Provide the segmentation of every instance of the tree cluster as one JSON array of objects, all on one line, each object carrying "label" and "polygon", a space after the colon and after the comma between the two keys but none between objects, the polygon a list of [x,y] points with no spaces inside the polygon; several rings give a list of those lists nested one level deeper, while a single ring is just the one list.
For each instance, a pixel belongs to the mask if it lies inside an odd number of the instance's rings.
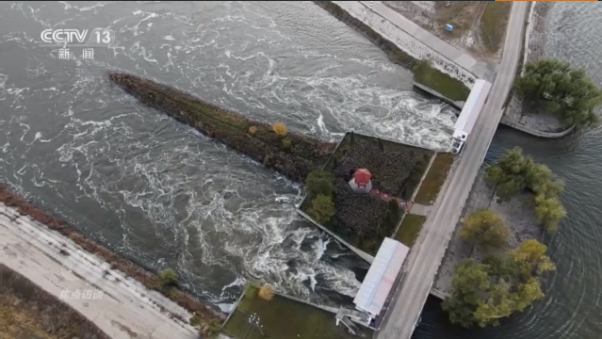
[{"label": "tree cluster", "polygon": [[321,170],[316,170],[309,173],[305,181],[305,185],[308,196],[310,200],[310,205],[308,213],[313,219],[322,224],[328,222],[334,215],[336,211],[333,200],[333,196],[335,191],[334,178],[331,172]]},{"label": "tree cluster", "polygon": [[562,180],[553,177],[551,170],[545,165],[536,163],[529,157],[523,155],[521,149],[517,147],[505,152],[499,160],[487,169],[486,176],[486,181],[496,184],[496,195],[502,199],[508,199],[523,190],[527,189],[534,193],[535,211],[537,220],[544,225],[547,231],[552,232],[556,230],[561,219],[566,216],[566,212],[558,197],[564,188],[564,184]]},{"label": "tree cluster", "polygon": [[538,275],[556,269],[549,257],[545,255],[547,247],[534,239],[530,239],[523,242],[516,248],[502,255],[487,255],[481,263],[471,258],[465,260],[456,266],[452,280],[452,293],[443,303],[443,308],[448,314],[451,322],[467,328],[476,325],[482,327],[499,324],[499,319],[510,316],[513,312],[522,311],[536,300],[543,298],[541,287]]},{"label": "tree cluster", "polygon": [[584,71],[580,69],[574,69],[566,62],[553,59],[543,59],[527,63],[523,75],[517,79],[515,86],[521,96],[528,102],[542,106],[548,111],[556,115],[564,122],[569,125],[583,126],[596,124],[599,118],[595,110],[596,106],[602,102],[602,91],[591,80],[587,78]]},{"label": "tree cluster", "polygon": [[464,218],[460,232],[461,237],[475,245],[482,246],[486,248],[502,248],[506,245],[509,233],[509,229],[505,226],[503,217],[497,213],[489,209],[478,209]]}]

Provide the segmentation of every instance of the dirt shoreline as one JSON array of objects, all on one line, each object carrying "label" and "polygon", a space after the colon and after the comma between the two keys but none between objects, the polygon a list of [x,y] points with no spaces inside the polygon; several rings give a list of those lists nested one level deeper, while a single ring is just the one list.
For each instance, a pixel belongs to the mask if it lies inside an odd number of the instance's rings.
[{"label": "dirt shoreline", "polygon": [[[14,194],[5,186],[0,185],[0,201],[7,206],[15,208],[22,215],[27,215],[32,219],[70,239],[86,251],[103,259],[110,264],[112,269],[118,270],[122,272],[127,276],[133,278],[147,288],[161,293],[166,297],[190,312],[198,314],[202,321],[207,327],[211,322],[218,321],[223,321],[225,316],[211,305],[202,301],[188,293],[180,289],[174,289],[169,292],[161,288],[161,283],[158,276],[142,268],[141,267],[87,238],[78,232],[70,225],[52,216],[21,197]],[[187,324],[189,319],[179,319]]]},{"label": "dirt shoreline", "polygon": [[2,331],[2,338],[11,339],[29,338],[52,339],[70,338],[101,339],[110,339],[110,337],[80,313],[15,271],[0,263],[0,327]]}]

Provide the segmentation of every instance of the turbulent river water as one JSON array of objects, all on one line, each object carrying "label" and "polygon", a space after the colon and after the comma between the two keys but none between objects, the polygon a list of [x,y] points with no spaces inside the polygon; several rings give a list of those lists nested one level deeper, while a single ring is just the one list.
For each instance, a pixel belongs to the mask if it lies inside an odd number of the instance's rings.
[{"label": "turbulent river water", "polygon": [[[0,181],[9,183],[14,189],[71,222],[84,233],[151,269],[174,267],[189,287],[220,306],[234,302],[245,279],[254,278],[269,282],[288,293],[325,302],[336,301],[338,296],[353,296],[360,284],[354,273],[356,258],[297,216],[293,205],[301,201],[302,190],[278,175],[161,114],[143,107],[106,81],[106,69],[121,69],[177,86],[214,103],[262,120],[283,121],[292,129],[330,140],[339,140],[348,129],[435,148],[447,145],[453,123],[453,113],[437,102],[420,97],[411,91],[411,73],[390,63],[380,50],[313,3],[174,2],[1,2],[0,7],[0,130]],[[117,43],[111,48],[94,48],[94,60],[82,59],[83,48],[70,48],[71,60],[59,60],[58,49],[40,46],[40,33],[47,28],[93,29],[98,26],[114,30]]]},{"label": "turbulent river water", "polygon": [[[347,129],[433,148],[445,147],[451,133],[454,113],[438,103],[411,92],[411,73],[388,62],[383,53],[361,36],[310,2],[0,2],[0,181],[75,225],[85,234],[151,269],[174,267],[190,289],[225,308],[235,299],[245,278],[267,280],[285,292],[329,304],[354,294],[359,285],[355,273],[358,259],[296,216],[293,205],[301,200],[302,190],[288,181],[182,125],[139,104],[109,84],[103,71],[117,68],[180,87],[214,103],[260,119],[285,121],[289,127],[325,139],[338,140]],[[449,325],[435,300],[429,300],[415,338],[598,338],[600,334],[602,249],[600,194],[602,170],[600,129],[557,141],[543,141],[501,128],[493,142],[490,157],[496,157],[504,148],[520,146],[537,160],[546,163],[567,182],[563,200],[570,215],[558,234],[546,240],[559,270],[545,280],[546,299],[494,329],[461,331]],[[602,83],[600,20],[602,8],[594,3],[558,2],[551,15],[547,52],[585,68],[596,83]],[[113,48],[95,48],[94,60],[82,60],[80,48],[71,48],[72,60],[59,60],[56,49],[39,46],[41,31],[47,28],[91,29],[99,26],[113,29],[117,37]]]}]

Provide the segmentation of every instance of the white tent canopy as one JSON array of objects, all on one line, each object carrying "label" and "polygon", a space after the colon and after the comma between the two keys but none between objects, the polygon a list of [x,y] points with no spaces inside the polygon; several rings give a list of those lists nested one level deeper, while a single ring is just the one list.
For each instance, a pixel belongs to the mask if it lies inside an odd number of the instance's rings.
[{"label": "white tent canopy", "polygon": [[368,313],[374,318],[379,315],[398,275],[405,259],[409,251],[409,248],[397,241],[390,238],[385,238],[354,300],[354,303],[357,309]]}]

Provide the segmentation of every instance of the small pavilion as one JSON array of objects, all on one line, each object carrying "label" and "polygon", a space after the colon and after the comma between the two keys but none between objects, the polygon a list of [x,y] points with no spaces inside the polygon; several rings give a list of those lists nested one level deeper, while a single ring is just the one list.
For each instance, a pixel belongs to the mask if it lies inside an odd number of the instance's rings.
[{"label": "small pavilion", "polygon": [[354,173],[353,178],[349,182],[350,187],[352,188],[354,192],[361,193],[368,193],[372,190],[371,173],[365,168],[358,168]]}]

